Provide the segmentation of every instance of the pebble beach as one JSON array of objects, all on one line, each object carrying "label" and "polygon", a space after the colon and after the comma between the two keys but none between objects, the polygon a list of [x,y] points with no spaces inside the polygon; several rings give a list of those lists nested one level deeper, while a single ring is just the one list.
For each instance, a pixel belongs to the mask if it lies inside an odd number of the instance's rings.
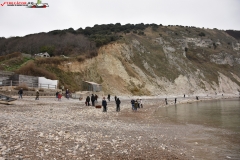
[{"label": "pebble beach", "polygon": [[[143,99],[143,108],[139,108],[137,112],[133,112],[130,103],[131,97],[120,97],[121,103],[120,112],[116,112],[116,106],[113,98],[108,104],[108,108],[107,112],[102,112],[102,108],[96,108],[93,106],[86,106],[84,100],[80,101],[77,99],[67,99],[63,97],[60,101],[53,97],[40,97],[39,101],[33,97],[23,97],[23,99],[19,99],[15,101],[10,105],[0,104],[0,160],[11,159],[37,160],[38,159],[62,159],[66,160],[75,159],[103,160],[124,159],[138,160],[147,159],[193,159],[196,152],[194,145],[188,145],[181,140],[191,135],[200,130],[202,126],[194,125],[175,124],[163,118],[158,118],[153,114],[158,107],[167,107],[163,97],[139,97]],[[193,97],[191,98],[178,98],[176,103],[191,103],[197,100]],[[208,100],[222,98],[221,96],[217,97],[206,96],[199,99],[202,100]],[[169,96],[169,105],[174,105],[174,100],[173,96]],[[237,97],[234,95],[229,95],[223,98]],[[101,104],[101,98],[99,98],[97,104]]]}]

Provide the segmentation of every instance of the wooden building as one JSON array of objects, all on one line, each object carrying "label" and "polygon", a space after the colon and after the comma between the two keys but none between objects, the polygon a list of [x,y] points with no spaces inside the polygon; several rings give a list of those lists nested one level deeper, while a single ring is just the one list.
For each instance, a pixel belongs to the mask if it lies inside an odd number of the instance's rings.
[{"label": "wooden building", "polygon": [[96,82],[83,81],[83,87],[85,91],[99,92],[102,91],[102,85],[95,83]]}]

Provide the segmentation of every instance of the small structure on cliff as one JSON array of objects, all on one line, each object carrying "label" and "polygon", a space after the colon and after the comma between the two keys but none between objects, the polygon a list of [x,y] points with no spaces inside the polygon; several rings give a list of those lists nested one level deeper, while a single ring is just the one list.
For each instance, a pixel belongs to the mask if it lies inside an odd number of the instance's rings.
[{"label": "small structure on cliff", "polygon": [[35,54],[35,57],[50,57],[50,56],[46,51],[45,53],[41,53]]},{"label": "small structure on cliff", "polygon": [[84,90],[89,91],[96,92],[100,92],[102,89],[102,85],[95,83],[96,82],[83,81],[83,86]]}]

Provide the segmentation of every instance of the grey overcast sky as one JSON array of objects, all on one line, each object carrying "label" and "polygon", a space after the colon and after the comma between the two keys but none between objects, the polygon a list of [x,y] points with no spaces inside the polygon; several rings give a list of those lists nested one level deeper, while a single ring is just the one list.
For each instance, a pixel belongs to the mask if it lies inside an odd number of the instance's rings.
[{"label": "grey overcast sky", "polygon": [[[151,23],[167,25],[177,25],[224,29],[225,30],[229,29],[240,30],[240,0],[57,0],[42,0],[42,3],[48,3],[50,7],[44,8],[28,8],[21,6],[5,6],[0,5],[0,37],[21,36],[34,33],[45,32],[58,29],[67,29],[71,27],[75,29],[84,28],[88,26],[92,27],[96,24],[103,24],[118,23],[125,24],[129,23],[133,24],[142,23]],[[17,2],[13,0],[0,0],[0,4],[7,2]],[[20,2],[36,2],[37,0],[26,1],[24,0],[17,0]]]}]

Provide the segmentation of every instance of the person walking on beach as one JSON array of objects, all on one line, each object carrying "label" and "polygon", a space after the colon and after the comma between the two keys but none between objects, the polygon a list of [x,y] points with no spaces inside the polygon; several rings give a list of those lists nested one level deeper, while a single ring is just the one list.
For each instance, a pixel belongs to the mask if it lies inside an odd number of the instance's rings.
[{"label": "person walking on beach", "polygon": [[110,101],[110,95],[109,93],[107,99],[108,97],[108,101]]},{"label": "person walking on beach", "polygon": [[185,95],[184,93],[184,97],[185,99]]},{"label": "person walking on beach", "polygon": [[142,99],[140,99],[139,103],[140,101],[140,107],[143,108]]},{"label": "person walking on beach", "polygon": [[135,100],[134,107],[134,111],[137,111],[137,109],[139,105],[137,100]]},{"label": "person walking on beach", "polygon": [[23,88],[21,88],[18,92],[19,96],[19,100],[21,98],[22,99],[23,92]]},{"label": "person walking on beach", "polygon": [[138,104],[138,108],[140,108],[140,100],[138,99],[136,100]]},{"label": "person walking on beach", "polygon": [[97,103],[98,96],[95,94],[95,103]]},{"label": "person walking on beach", "polygon": [[165,98],[166,105],[168,105],[167,98]]},{"label": "person walking on beach", "polygon": [[62,101],[61,100],[62,95],[60,91],[58,94],[58,101]]},{"label": "person walking on beach", "polygon": [[175,105],[177,101],[177,98],[175,98]]},{"label": "person walking on beach", "polygon": [[120,110],[120,104],[121,102],[119,98],[117,98],[116,103],[116,111],[119,112]]},{"label": "person walking on beach", "polygon": [[59,92],[57,90],[56,95],[57,100],[58,98],[58,96]]},{"label": "person walking on beach", "polygon": [[115,98],[114,96],[115,99],[115,103],[117,100],[117,96],[115,94]]},{"label": "person walking on beach", "polygon": [[66,98],[69,99],[69,90],[67,88],[66,93]]},{"label": "person walking on beach", "polygon": [[36,96],[35,100],[39,100],[39,91],[37,90],[36,92]]},{"label": "person walking on beach", "polygon": [[105,97],[103,97],[102,104],[103,108],[103,112],[107,112],[107,100],[106,102]]},{"label": "person walking on beach", "polygon": [[92,94],[91,98],[92,106],[94,106],[95,98],[96,97]]},{"label": "person walking on beach", "polygon": [[132,109],[134,112],[134,106],[135,102],[133,98],[131,101]]},{"label": "person walking on beach", "polygon": [[86,101],[86,105],[89,106],[90,104],[89,105],[90,99],[89,95],[88,97],[87,95]]}]

